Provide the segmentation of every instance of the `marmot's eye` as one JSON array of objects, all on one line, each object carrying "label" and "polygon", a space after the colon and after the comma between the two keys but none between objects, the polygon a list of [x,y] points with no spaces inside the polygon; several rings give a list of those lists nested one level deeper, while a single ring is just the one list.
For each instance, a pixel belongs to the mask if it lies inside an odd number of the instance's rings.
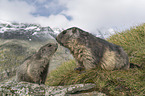
[{"label": "marmot's eye", "polygon": [[42,49],[41,53],[42,52],[43,54],[45,50],[46,52],[46,49]]},{"label": "marmot's eye", "polygon": [[53,45],[48,45],[48,47],[51,47]]},{"label": "marmot's eye", "polygon": [[66,31],[63,31],[63,34],[66,34]]}]

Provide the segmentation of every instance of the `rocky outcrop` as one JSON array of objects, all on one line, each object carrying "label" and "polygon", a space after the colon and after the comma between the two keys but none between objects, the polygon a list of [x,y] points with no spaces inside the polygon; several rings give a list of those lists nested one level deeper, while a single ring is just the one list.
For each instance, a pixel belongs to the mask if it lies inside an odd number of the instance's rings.
[{"label": "rocky outcrop", "polygon": [[23,96],[29,95],[30,96],[38,95],[36,96],[94,96],[92,95],[99,96],[106,96],[105,94],[95,91],[95,84],[90,83],[86,84],[79,84],[63,86],[46,86],[42,84],[42,85],[32,83],[24,82],[19,82],[19,83],[14,80],[9,81],[5,82],[4,82],[0,84],[0,95],[4,96],[8,95]]}]

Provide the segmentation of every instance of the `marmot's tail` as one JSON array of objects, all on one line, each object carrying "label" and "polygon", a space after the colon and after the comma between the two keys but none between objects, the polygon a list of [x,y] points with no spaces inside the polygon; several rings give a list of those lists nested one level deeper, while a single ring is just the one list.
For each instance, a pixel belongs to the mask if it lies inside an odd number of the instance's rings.
[{"label": "marmot's tail", "polygon": [[130,64],[130,68],[143,68],[141,66],[131,63]]}]

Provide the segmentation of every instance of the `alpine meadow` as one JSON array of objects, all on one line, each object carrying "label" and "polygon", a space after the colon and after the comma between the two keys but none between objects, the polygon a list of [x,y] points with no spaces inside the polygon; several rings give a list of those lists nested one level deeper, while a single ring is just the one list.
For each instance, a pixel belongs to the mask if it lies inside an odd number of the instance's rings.
[{"label": "alpine meadow", "polygon": [[117,93],[118,95],[119,96],[144,96],[145,94],[145,48],[145,24],[142,24],[142,25],[135,27],[129,29],[131,30],[127,30],[120,33],[118,32],[115,33],[117,34],[110,36],[112,37],[107,38],[107,41],[122,46],[129,57],[129,61],[131,65],[129,70],[120,70],[108,71],[100,69],[88,70],[86,70],[86,72],[79,74],[73,69],[76,67],[76,63],[75,60],[71,60],[62,64],[56,69],[52,71],[51,72],[48,77],[46,83],[46,85],[56,86],[61,85],[67,85],[83,83],[95,83],[97,87],[91,90],[102,92],[110,96],[116,96]]}]

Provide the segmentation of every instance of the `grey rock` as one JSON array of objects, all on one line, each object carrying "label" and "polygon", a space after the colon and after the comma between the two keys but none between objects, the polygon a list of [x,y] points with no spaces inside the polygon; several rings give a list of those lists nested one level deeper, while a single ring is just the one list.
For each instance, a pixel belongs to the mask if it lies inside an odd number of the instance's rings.
[{"label": "grey rock", "polygon": [[[0,95],[4,96],[8,95],[19,96],[25,96],[27,95],[32,96],[36,95],[34,96],[106,96],[105,94],[98,92],[94,91],[94,89],[91,93],[89,90],[90,90],[94,88],[95,88],[95,84],[90,83],[86,84],[78,84],[63,86],[47,86],[43,84],[39,85],[39,84],[30,83],[26,82],[19,82],[19,83],[14,80],[14,77],[12,80],[6,81],[0,84]],[[85,93],[80,93],[82,92],[87,92]]]},{"label": "grey rock", "polygon": [[44,88],[48,88],[46,86],[42,84],[43,85],[36,84],[25,82],[21,82],[19,83],[14,80],[10,80],[12,81],[5,82],[0,84],[0,94],[11,95],[16,95],[20,96],[31,95],[29,96],[33,95],[44,96],[45,95],[45,91],[46,89]]},{"label": "grey rock", "polygon": [[100,92],[94,91],[92,92],[84,93],[72,94],[68,94],[65,96],[108,96],[105,94]]},{"label": "grey rock", "polygon": [[58,86],[50,87],[49,90],[47,90],[45,95],[47,96],[54,95],[54,94],[58,96],[64,96],[68,94],[72,94],[76,92],[88,90],[94,88],[95,88],[95,84],[87,83],[89,84],[79,84],[64,86]]}]

